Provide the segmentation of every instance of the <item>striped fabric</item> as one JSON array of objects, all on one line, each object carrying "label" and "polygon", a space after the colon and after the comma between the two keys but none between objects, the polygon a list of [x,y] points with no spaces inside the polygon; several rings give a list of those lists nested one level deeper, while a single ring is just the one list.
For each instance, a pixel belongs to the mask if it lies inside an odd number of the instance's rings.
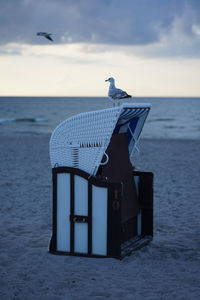
[{"label": "striped fabric", "polygon": [[134,108],[133,107],[129,108],[124,107],[119,117],[118,121],[114,130],[113,134],[126,133],[127,133],[127,137],[129,148],[129,149],[130,156],[138,140],[148,114],[150,109],[150,105],[148,103],[143,109],[142,107]]}]

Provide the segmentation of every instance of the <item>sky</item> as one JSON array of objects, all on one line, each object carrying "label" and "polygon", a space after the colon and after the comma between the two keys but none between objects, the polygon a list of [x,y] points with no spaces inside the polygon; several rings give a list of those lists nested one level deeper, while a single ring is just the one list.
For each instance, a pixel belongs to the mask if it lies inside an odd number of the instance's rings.
[{"label": "sky", "polygon": [[[126,91],[136,97],[144,96],[171,96],[200,97],[200,0],[76,0],[0,0],[0,96],[107,96],[108,83],[104,80],[111,76],[115,78],[116,86]],[[52,33],[53,42],[35,34],[41,31]]]}]

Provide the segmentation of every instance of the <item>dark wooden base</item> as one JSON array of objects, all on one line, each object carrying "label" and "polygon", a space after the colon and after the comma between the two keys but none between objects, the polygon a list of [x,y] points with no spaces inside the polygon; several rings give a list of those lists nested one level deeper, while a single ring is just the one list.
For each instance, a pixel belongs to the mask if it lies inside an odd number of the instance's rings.
[{"label": "dark wooden base", "polygon": [[132,252],[138,250],[143,247],[150,243],[152,241],[153,237],[151,236],[136,236],[122,244],[121,249],[121,258],[122,258],[128,255],[131,255]]},{"label": "dark wooden base", "polygon": [[[122,223],[123,184],[119,182],[112,182],[104,178],[88,176],[89,174],[78,169],[66,167],[53,168],[53,233],[49,248],[50,252],[54,254],[94,257],[112,257],[120,259],[138,249],[148,244],[153,238],[153,174],[150,172],[140,172],[134,171],[133,176],[139,177],[137,202],[138,200],[140,211],[140,218],[136,215],[123,222]],[[70,237],[70,252],[57,251],[57,175],[60,173],[66,173],[70,174],[71,182],[71,207],[70,222],[71,226]],[[107,255],[94,255],[92,252],[92,225],[92,195],[91,191],[92,185],[105,188],[108,190],[107,223]],[[88,181],[88,216],[81,216],[74,215],[74,178],[75,174],[81,177]],[[74,222],[88,223],[88,253],[77,253],[74,249]],[[138,236],[138,218],[141,219],[140,232]],[[135,193],[132,200],[133,202],[135,198]]]}]

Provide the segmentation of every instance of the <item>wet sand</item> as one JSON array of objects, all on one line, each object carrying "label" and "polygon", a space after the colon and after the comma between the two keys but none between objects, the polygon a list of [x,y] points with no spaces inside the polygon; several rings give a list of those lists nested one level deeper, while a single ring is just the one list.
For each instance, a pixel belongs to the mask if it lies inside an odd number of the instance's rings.
[{"label": "wet sand", "polygon": [[154,172],[154,239],[149,245],[120,261],[115,259],[102,259],[60,256],[53,255],[48,252],[48,246],[51,235],[52,209],[52,194],[51,171],[48,146],[50,135],[20,134],[0,135],[0,197],[1,201],[0,242],[0,299],[53,299],[116,299],[153,299],[198,299],[200,295],[199,281],[200,275],[199,267],[200,255],[200,224],[199,220],[200,208],[200,141],[190,140],[140,140],[140,155],[136,154],[135,164],[138,169]]}]

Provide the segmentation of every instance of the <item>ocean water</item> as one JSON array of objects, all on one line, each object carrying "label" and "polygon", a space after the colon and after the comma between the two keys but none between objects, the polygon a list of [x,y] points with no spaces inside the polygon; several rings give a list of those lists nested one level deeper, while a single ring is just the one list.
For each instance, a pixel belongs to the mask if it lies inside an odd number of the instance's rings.
[{"label": "ocean water", "polygon": [[[67,118],[78,113],[112,107],[112,104],[108,98],[92,97],[8,97],[0,97],[0,132],[5,133],[35,133],[39,134],[46,133],[51,133],[58,124]],[[200,98],[153,98],[148,97],[144,98],[135,98],[125,102],[132,102],[136,103],[147,102],[152,104],[151,110],[143,129],[141,136],[143,138],[150,138],[193,139],[200,139]]]}]

